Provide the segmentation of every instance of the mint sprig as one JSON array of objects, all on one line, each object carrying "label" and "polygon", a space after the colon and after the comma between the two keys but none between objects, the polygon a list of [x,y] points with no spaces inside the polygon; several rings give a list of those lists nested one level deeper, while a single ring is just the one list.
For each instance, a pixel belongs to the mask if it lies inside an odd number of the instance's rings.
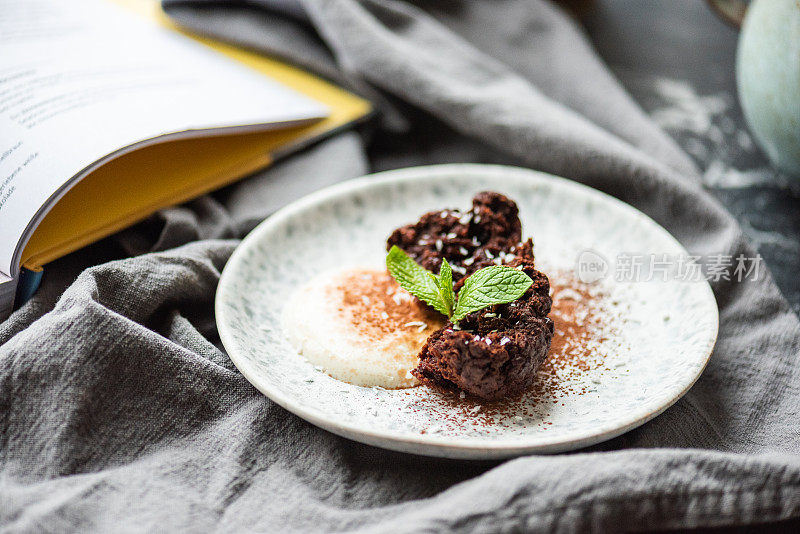
[{"label": "mint sprig", "polygon": [[386,262],[388,271],[403,288],[455,322],[461,320],[468,314],[496,304],[512,302],[522,296],[532,284],[533,280],[523,272],[506,266],[492,266],[480,269],[466,279],[456,298],[453,288],[452,277],[452,268],[443,257],[439,275],[437,276],[423,268],[397,246],[393,246],[387,255]]}]

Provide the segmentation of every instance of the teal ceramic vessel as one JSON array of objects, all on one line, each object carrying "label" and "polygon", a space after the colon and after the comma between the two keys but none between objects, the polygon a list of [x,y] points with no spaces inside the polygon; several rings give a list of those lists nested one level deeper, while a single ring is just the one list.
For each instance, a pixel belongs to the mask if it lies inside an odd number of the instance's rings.
[{"label": "teal ceramic vessel", "polygon": [[745,17],[739,41],[737,55],[737,78],[739,98],[748,124],[756,140],[773,164],[784,171],[800,179],[800,0],[756,0],[750,4]]}]

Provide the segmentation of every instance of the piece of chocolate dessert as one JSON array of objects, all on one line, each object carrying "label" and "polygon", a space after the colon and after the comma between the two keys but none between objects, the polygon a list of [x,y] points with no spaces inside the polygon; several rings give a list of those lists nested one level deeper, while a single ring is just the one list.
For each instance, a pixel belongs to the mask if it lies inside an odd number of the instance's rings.
[{"label": "piece of chocolate dessert", "polygon": [[521,298],[511,303],[492,306],[468,315],[456,325],[450,323],[430,336],[420,352],[420,363],[412,373],[424,383],[445,387],[455,386],[474,395],[489,400],[495,400],[524,391],[531,385],[538,369],[546,357],[553,335],[553,322],[548,316],[552,302],[549,293],[549,282],[546,276],[534,268],[532,242],[528,241],[519,249],[515,259],[508,263],[509,267],[520,268],[533,279],[533,284]]},{"label": "piece of chocolate dessert", "polygon": [[451,210],[428,213],[417,223],[397,229],[389,239],[388,246],[397,245],[427,269],[437,271],[444,256],[453,266],[455,286],[457,290],[469,274],[482,267],[499,264],[523,270],[534,282],[521,298],[511,303],[492,306],[466,316],[456,325],[450,322],[430,336],[419,354],[420,364],[411,372],[424,383],[445,388],[457,387],[482,399],[495,400],[522,392],[532,384],[538,369],[546,357],[553,334],[553,322],[548,316],[552,302],[549,293],[549,281],[544,274],[535,269],[532,240],[520,243],[521,228],[516,203],[497,193],[485,192],[474,196],[472,211],[466,214]]},{"label": "piece of chocolate dessert", "polygon": [[463,212],[456,210],[447,210],[425,213],[418,222],[398,228],[392,233],[387,242],[387,251],[395,244],[428,271],[438,272],[443,258],[447,259],[453,270],[453,278],[456,290],[460,288],[464,279],[480,268],[502,264],[513,259],[515,247],[519,246],[521,238],[521,225],[516,204],[505,196],[494,192],[481,192],[473,198],[471,211]]}]

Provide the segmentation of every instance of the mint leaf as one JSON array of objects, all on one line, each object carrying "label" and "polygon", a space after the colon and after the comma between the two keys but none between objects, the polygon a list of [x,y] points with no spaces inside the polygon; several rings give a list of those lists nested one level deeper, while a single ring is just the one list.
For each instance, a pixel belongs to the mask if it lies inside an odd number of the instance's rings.
[{"label": "mint leaf", "polygon": [[455,295],[453,290],[452,269],[446,259],[442,257],[442,263],[437,281],[440,296],[448,309],[448,317],[452,315],[455,303]]},{"label": "mint leaf", "polygon": [[452,307],[442,298],[439,281],[436,276],[419,265],[409,256],[397,246],[392,246],[386,258],[387,269],[400,286],[444,315],[450,316]]},{"label": "mint leaf", "polygon": [[511,302],[522,296],[532,284],[533,280],[523,272],[506,266],[493,266],[481,269],[469,276],[459,292],[457,300],[453,290],[452,269],[446,259],[442,258],[440,273],[436,276],[422,267],[397,246],[392,246],[386,258],[387,269],[400,286],[444,315],[448,316],[454,322],[462,319],[468,314],[492,305]]},{"label": "mint leaf", "polygon": [[462,319],[468,314],[495,304],[502,304],[514,301],[524,294],[534,281],[523,272],[506,266],[492,266],[478,270],[467,278],[459,293],[456,307],[451,320],[458,321]]}]

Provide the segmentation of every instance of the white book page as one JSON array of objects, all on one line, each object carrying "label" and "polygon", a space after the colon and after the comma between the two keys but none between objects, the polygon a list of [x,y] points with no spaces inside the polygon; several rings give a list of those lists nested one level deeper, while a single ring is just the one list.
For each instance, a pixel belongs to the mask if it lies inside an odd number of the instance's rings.
[{"label": "white book page", "polygon": [[110,3],[99,0],[0,0],[0,271],[15,276],[18,269],[14,255],[26,228],[50,200],[65,192],[71,179],[92,163],[124,147],[165,134],[211,128],[289,123],[324,117],[329,113],[325,106],[236,63],[205,46]]}]

